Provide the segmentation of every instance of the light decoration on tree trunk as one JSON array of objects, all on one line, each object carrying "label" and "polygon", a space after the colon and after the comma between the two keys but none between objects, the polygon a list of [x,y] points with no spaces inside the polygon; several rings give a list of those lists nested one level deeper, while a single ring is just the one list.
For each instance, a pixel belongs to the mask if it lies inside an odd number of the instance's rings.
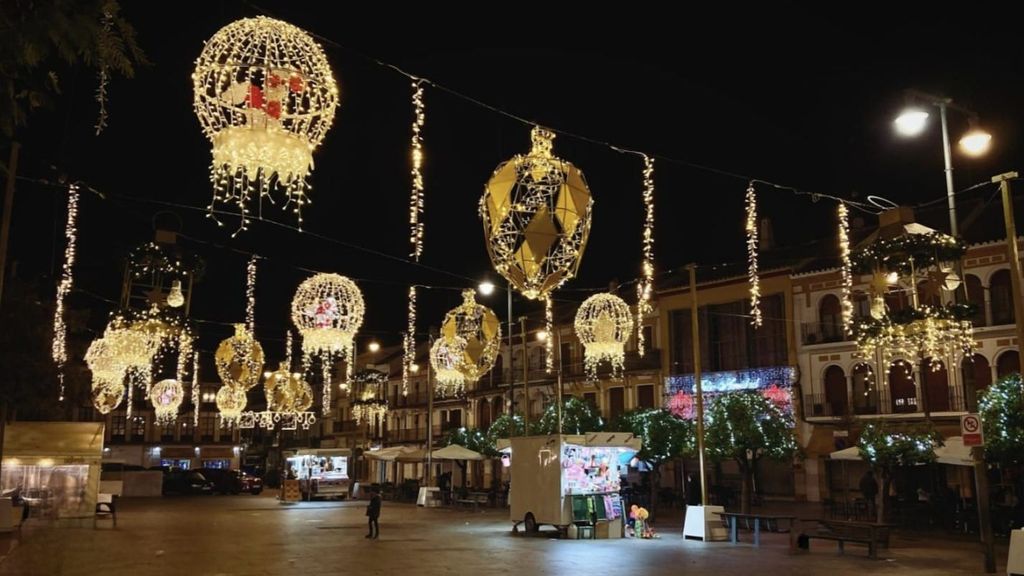
[{"label": "light decoration on tree trunk", "polygon": [[165,379],[158,382],[152,386],[149,392],[149,398],[154,408],[155,414],[155,419],[157,424],[168,424],[176,420],[177,416],[178,410],[184,398],[184,391],[180,381],[173,379]]},{"label": "light decoration on tree trunk", "polygon": [[416,79],[412,84],[413,93],[412,102],[414,110],[411,141],[412,147],[411,155],[412,167],[412,188],[410,200],[410,241],[412,245],[412,251],[410,255],[418,262],[423,250],[424,225],[422,219],[424,207],[424,185],[422,173],[423,147],[422,131],[425,120],[425,114],[422,81]]},{"label": "light decoration on tree trunk", "polygon": [[653,308],[650,302],[653,288],[654,262],[654,185],[653,177],[654,167],[654,159],[644,155],[643,186],[643,197],[645,217],[642,238],[643,255],[642,276],[637,286],[637,309],[636,330],[638,355],[645,356],[645,341],[643,331],[644,317],[652,312]]},{"label": "light decoration on tree trunk", "polygon": [[79,193],[77,185],[71,184],[68,188],[67,216],[65,232],[67,243],[65,249],[61,280],[57,287],[52,346],[52,357],[56,365],[59,384],[59,401],[63,401],[65,396],[64,367],[67,361],[67,353],[66,344],[67,328],[65,318],[66,299],[73,285],[73,269],[76,255],[77,235],[77,222]]},{"label": "light decoration on tree trunk", "polygon": [[841,309],[844,332],[849,336],[853,331],[852,274],[851,253],[849,235],[848,211],[845,204],[841,202],[837,205],[838,225],[838,236],[841,265]]},{"label": "light decoration on tree trunk", "polygon": [[339,97],[338,88],[323,50],[307,32],[286,22],[261,16],[238,20],[220,29],[205,44],[193,72],[194,109],[205,134],[212,144],[211,180],[215,191],[209,207],[211,218],[218,204],[237,205],[241,219],[237,233],[247,228],[254,194],[271,201],[274,189],[284,189],[285,207],[292,205],[301,229],[303,207],[309,203],[307,177],[313,167],[313,153],[332,124]]},{"label": "light decoration on tree trunk", "polygon": [[750,289],[751,323],[755,328],[759,328],[763,322],[760,304],[761,293],[758,266],[758,230],[757,199],[753,181],[751,180],[746,191],[745,200],[746,219],[745,228],[747,236],[746,242],[748,255],[748,274]]},{"label": "light decoration on tree trunk", "polygon": [[428,391],[429,394],[436,392],[444,397],[457,395],[463,392],[466,378],[463,372],[463,366],[467,341],[459,335],[450,338],[444,337],[438,338],[430,348],[430,361],[434,374],[434,391]]},{"label": "light decoration on tree trunk", "polygon": [[611,362],[613,378],[621,377],[625,360],[625,344],[633,330],[633,318],[628,306],[620,297],[610,294],[595,294],[583,302],[577,312],[574,323],[577,337],[584,346],[585,368],[589,379],[596,380],[599,364],[603,361]]},{"label": "light decoration on tree trunk", "polygon": [[591,223],[593,199],[581,171],[572,164],[552,155],[554,133],[536,126],[531,133],[533,144],[528,156],[518,155],[497,167],[487,184],[479,206],[488,252],[495,269],[528,299],[542,299],[576,274],[588,239]]},{"label": "light decoration on tree trunk", "polygon": [[497,357],[501,340],[500,323],[496,315],[491,309],[476,302],[474,290],[467,289],[462,292],[463,300],[462,304],[447,313],[441,328],[441,337],[449,339],[460,338],[466,343],[463,347],[463,357],[458,365],[467,383],[474,383],[483,375],[492,369]]}]

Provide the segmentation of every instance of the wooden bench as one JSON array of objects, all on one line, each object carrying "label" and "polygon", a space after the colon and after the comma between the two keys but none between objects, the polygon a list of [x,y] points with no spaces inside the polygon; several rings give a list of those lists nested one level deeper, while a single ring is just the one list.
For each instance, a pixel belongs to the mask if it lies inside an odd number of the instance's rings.
[{"label": "wooden bench", "polygon": [[830,520],[816,520],[818,526],[816,530],[799,535],[808,539],[808,549],[810,539],[832,540],[837,542],[839,553],[844,554],[844,543],[849,542],[867,545],[869,558],[877,558],[877,549],[879,545],[888,547],[890,524],[867,522]]},{"label": "wooden bench", "polygon": [[[749,528],[753,522],[754,540],[754,546],[760,546],[760,535],[762,522],[767,530],[782,531],[779,525],[782,522],[789,522],[789,527],[787,531],[792,532],[793,525],[796,519],[794,516],[781,515],[749,514],[726,512],[718,513],[723,519],[729,531],[731,543],[738,543],[738,525],[740,520],[744,520]],[[772,527],[774,523],[774,530]]]},{"label": "wooden bench", "polygon": [[487,504],[489,500],[487,493],[469,493],[466,498],[457,499],[453,502],[458,505],[473,506],[474,511],[478,511],[480,504]]},{"label": "wooden bench", "polygon": [[100,493],[97,497],[94,519],[94,527],[95,529],[97,519],[101,517],[110,517],[113,522],[113,526],[117,527],[116,501],[117,495]]}]

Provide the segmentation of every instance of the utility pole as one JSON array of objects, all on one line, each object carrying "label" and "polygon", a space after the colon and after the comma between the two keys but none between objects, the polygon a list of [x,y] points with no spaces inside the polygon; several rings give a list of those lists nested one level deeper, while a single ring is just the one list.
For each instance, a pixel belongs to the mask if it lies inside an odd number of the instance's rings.
[{"label": "utility pole", "polygon": [[524,421],[524,427],[523,436],[529,435],[530,406],[529,393],[528,358],[526,324],[526,316],[519,317],[522,340],[524,384],[523,382],[524,396],[524,405],[523,409]]},{"label": "utility pole", "polygon": [[1010,187],[1010,181],[1018,177],[1018,172],[1009,172],[992,177],[992,182],[999,183],[1002,198],[1008,255],[1010,263],[1013,297],[1012,301],[1014,308],[1018,352],[1024,348],[1024,306],[1022,306],[1021,273],[1020,256],[1017,238],[1013,205]]},{"label": "utility pole", "polygon": [[699,308],[696,277],[696,264],[692,263],[686,266],[689,271],[689,288],[691,295],[691,319],[696,405],[696,423],[698,450],[698,457],[701,491],[701,506],[708,506],[708,494],[706,482],[705,460],[704,423],[704,406],[701,379],[701,362],[699,324],[698,316]]}]

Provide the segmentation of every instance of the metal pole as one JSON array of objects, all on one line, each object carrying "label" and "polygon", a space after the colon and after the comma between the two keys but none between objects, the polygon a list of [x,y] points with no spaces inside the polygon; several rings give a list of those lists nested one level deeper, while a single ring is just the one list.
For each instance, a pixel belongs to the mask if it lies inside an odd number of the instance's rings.
[{"label": "metal pole", "polygon": [[701,361],[698,313],[699,309],[696,279],[696,264],[690,264],[686,267],[689,271],[689,288],[691,295],[691,315],[692,343],[694,363],[694,375],[696,402],[697,407],[696,418],[699,469],[701,490],[701,505],[705,507],[708,503],[708,496],[705,467],[704,416],[704,408],[701,378]]},{"label": "metal pole", "polygon": [[947,104],[944,102],[939,102],[935,104],[939,107],[943,140],[944,168],[946,182],[949,216],[952,236],[958,236],[958,229],[955,202],[955,196],[951,155],[951,149],[948,130],[947,119]]},{"label": "metal pole", "polygon": [[508,383],[509,389],[508,408],[509,414],[513,419],[513,427],[514,425],[514,374],[512,358],[514,354],[513,349],[513,338],[512,293],[512,287],[510,283],[506,283],[507,303],[507,310],[508,328],[507,332],[508,344]]},{"label": "metal pole", "polygon": [[519,318],[521,330],[523,355],[524,392],[524,405],[523,409],[524,421],[524,429],[523,436],[529,435],[530,403],[529,398],[528,369],[528,361],[527,338],[525,322],[527,317],[523,316]]},{"label": "metal pole", "polygon": [[558,366],[556,380],[557,423],[557,433],[562,435],[563,431],[562,382],[562,357],[561,352],[560,329],[555,326],[556,338],[556,342],[558,354]]},{"label": "metal pole", "polygon": [[[427,382],[428,406],[427,431],[427,456],[426,487],[432,486],[432,460],[433,438],[432,427],[433,429],[433,406],[434,392],[431,380],[431,364],[428,358],[427,365]],[[428,350],[432,349],[434,339],[432,335],[428,335],[429,345]]]},{"label": "metal pole", "polygon": [[984,449],[980,447],[973,447],[972,454],[974,462],[973,466],[975,474],[976,492],[976,500],[978,508],[979,529],[984,557],[984,568],[986,573],[996,573],[994,551],[993,534],[990,515],[989,488],[986,467],[984,460]]},{"label": "metal pole", "polygon": [[1018,351],[1024,349],[1024,307],[1022,303],[1021,274],[1020,258],[1010,185],[1010,180],[1018,177],[1018,172],[1008,172],[991,178],[993,182],[998,182],[1001,190],[1006,232],[1006,239],[1010,264],[1013,294],[1013,299]]},{"label": "metal pole", "polygon": [[[2,227],[0,227],[0,302],[2,302],[6,272],[6,261],[7,257],[10,225],[12,216],[16,176],[20,145],[18,142],[12,142],[7,169],[7,179],[5,188],[4,207],[2,219]],[[6,417],[6,413],[1,416]]]}]

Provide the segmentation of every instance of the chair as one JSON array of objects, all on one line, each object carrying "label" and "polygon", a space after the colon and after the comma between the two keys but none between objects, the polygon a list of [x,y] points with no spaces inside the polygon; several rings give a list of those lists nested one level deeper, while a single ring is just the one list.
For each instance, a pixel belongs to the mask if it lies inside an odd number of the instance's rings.
[{"label": "chair", "polygon": [[110,517],[113,522],[113,526],[117,527],[116,502],[117,495],[100,493],[102,494],[98,494],[95,510],[94,521],[94,527],[95,529],[97,519],[101,517]]}]

